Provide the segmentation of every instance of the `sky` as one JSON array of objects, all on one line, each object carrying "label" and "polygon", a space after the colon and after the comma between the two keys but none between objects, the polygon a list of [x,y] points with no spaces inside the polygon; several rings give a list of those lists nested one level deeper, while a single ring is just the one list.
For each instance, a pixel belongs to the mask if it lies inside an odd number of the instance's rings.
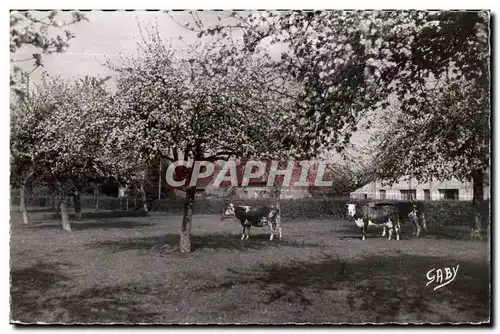
[{"label": "sky", "polygon": [[[54,75],[60,75],[64,78],[87,75],[113,76],[113,72],[102,65],[107,59],[118,63],[120,56],[137,54],[138,42],[142,41],[141,32],[147,34],[146,29],[157,24],[161,36],[165,41],[169,41],[175,49],[180,50],[187,48],[187,44],[194,42],[196,38],[196,34],[174,22],[167,14],[155,12],[140,11],[132,12],[119,11],[113,12],[93,11],[84,13],[89,21],[83,21],[68,27],[75,36],[70,42],[70,48],[63,54],[44,55],[44,69],[37,70],[33,73],[32,81],[38,82],[43,70]],[[192,20],[190,15],[186,12],[173,12],[172,15],[176,21],[184,23]],[[23,59],[30,55],[33,50],[29,48],[24,48],[15,55],[14,59]],[[215,22],[216,16],[214,12],[206,12],[200,16],[208,23]],[[61,19],[69,18],[69,14],[63,12]],[[28,69],[32,64],[26,63],[22,65]],[[182,35],[183,41],[178,39]]]},{"label": "sky", "polygon": [[[182,25],[193,20],[189,12],[170,12],[171,18],[168,14],[161,12],[135,11],[131,12],[119,11],[107,12],[101,11],[83,12],[88,20],[73,25],[69,27],[75,38],[70,41],[70,46],[67,51],[61,54],[43,55],[44,68],[35,70],[30,79],[33,83],[39,82],[43,69],[52,75],[59,75],[63,78],[68,79],[74,77],[87,75],[114,76],[113,71],[103,65],[107,59],[119,63],[120,56],[135,55],[138,51],[138,42],[142,41],[141,30],[143,35],[147,37],[147,28],[157,25],[160,36],[182,55],[182,51],[197,40],[196,32],[189,31]],[[209,25],[218,22],[218,17],[222,17],[224,22],[229,22],[227,18],[228,12],[203,11],[198,13],[200,20]],[[365,131],[359,131],[353,135],[351,142],[356,147],[364,147],[369,143],[370,133]],[[27,58],[33,53],[33,49],[23,48],[14,55],[13,60]],[[360,156],[359,149],[349,149],[347,155],[356,157]],[[336,161],[340,159],[337,154],[327,154],[328,159]],[[62,21],[70,19],[70,13],[63,13],[59,16]],[[32,70],[32,63],[26,62],[21,64],[26,69]],[[110,80],[110,88],[115,89],[114,81]],[[361,153],[362,160],[367,161],[367,156]],[[36,14],[46,16],[47,12],[40,12]]]}]

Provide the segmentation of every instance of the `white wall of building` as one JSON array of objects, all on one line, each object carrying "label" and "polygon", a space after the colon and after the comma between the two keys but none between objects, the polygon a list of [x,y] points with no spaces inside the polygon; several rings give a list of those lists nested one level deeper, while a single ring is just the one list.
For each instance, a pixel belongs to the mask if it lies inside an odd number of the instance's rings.
[{"label": "white wall of building", "polygon": [[[426,200],[425,196],[425,192],[428,191],[431,200],[440,200],[444,199],[444,194],[443,190],[458,190],[458,200],[464,201],[468,201],[472,200],[473,194],[473,187],[472,182],[465,181],[465,182],[455,179],[444,181],[435,181],[423,183],[419,183],[416,179],[412,179],[408,180],[402,180],[391,185],[387,185],[378,181],[372,182],[358,189],[351,194],[351,198],[362,199],[366,197],[368,199],[374,199],[381,200],[385,199],[389,200],[404,200],[402,191],[413,189],[416,193],[416,200]],[[484,187],[484,199],[489,199],[489,186]],[[383,194],[385,190],[385,198],[384,198]]]}]

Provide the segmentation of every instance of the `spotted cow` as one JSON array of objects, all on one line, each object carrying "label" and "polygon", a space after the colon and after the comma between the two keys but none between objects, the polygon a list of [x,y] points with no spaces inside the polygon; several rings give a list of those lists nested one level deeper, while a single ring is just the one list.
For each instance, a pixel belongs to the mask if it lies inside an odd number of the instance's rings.
[{"label": "spotted cow", "polygon": [[273,240],[275,232],[276,234],[277,232],[280,240],[282,236],[280,211],[279,213],[278,208],[266,206],[257,207],[236,205],[230,203],[227,208],[223,211],[221,219],[224,219],[230,217],[236,217],[240,222],[243,228],[241,240],[245,240],[249,238],[250,230],[251,226],[258,227],[269,227],[271,231],[270,240]]},{"label": "spotted cow", "polygon": [[389,228],[389,233],[388,240],[391,240],[393,232],[395,232],[397,240],[400,240],[400,230],[399,213],[397,207],[392,205],[362,206],[350,203],[347,206],[348,216],[352,218],[358,227],[362,228],[362,240],[365,240],[366,235],[366,231],[369,226],[375,226],[384,228]]},{"label": "spotted cow", "polygon": [[[371,206],[382,206],[393,205],[397,207],[399,214],[400,223],[407,221],[412,223],[413,227],[413,231],[412,235],[414,235],[418,238],[420,235],[422,230],[427,231],[426,219],[425,216],[424,207],[422,203],[411,201],[402,201],[398,202],[386,202],[370,203]],[[382,235],[385,236],[386,228],[383,228],[383,232]]]}]

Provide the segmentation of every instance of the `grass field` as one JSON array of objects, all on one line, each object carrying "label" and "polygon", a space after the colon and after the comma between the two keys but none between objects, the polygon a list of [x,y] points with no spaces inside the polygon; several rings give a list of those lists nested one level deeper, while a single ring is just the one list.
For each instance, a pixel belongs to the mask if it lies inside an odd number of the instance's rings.
[{"label": "grass field", "polygon": [[[19,212],[11,211],[11,320],[20,322],[83,323],[352,323],[379,322],[480,322],[489,320],[489,249],[486,241],[467,241],[467,231],[458,229],[431,231],[419,239],[411,238],[411,226],[403,226],[403,240],[387,242],[375,229],[362,243],[359,231],[349,221],[319,220],[287,221],[283,222],[283,240],[268,241],[268,229],[252,229],[250,240],[240,241],[241,227],[233,220],[221,221],[218,215],[194,215],[192,234],[195,251],[187,255],[176,252],[181,216],[155,215],[149,217],[127,212],[84,212],[83,221],[73,224],[73,233],[63,232],[52,212],[31,212],[32,226],[22,226]],[[456,279],[448,285],[436,291],[427,283],[426,274],[430,269],[448,267],[460,265]]]}]

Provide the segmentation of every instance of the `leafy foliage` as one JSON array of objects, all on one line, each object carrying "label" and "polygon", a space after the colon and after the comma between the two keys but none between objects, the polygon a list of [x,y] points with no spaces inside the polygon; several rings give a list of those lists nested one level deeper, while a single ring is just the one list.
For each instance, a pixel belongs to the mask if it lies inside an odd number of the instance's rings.
[{"label": "leafy foliage", "polygon": [[[388,130],[384,147],[386,164],[380,166],[385,176],[396,176],[410,172],[422,178],[432,175],[464,177],[470,169],[481,169],[488,165],[487,146],[489,139],[487,125],[489,102],[489,12],[410,11],[292,11],[288,12],[251,12],[247,14],[231,13],[234,24],[221,23],[205,28],[199,23],[189,28],[200,31],[200,36],[209,35],[223,36],[235,30],[241,31],[244,37],[241,52],[269,55],[267,65],[280,69],[286,79],[297,87],[293,99],[299,113],[299,131],[304,146],[314,150],[324,145],[342,151],[347,144],[352,132],[357,130],[358,121],[370,110],[382,110],[389,107],[389,97],[396,97],[398,102],[396,106],[401,112],[398,122]],[[284,49],[279,60],[272,56],[270,46],[280,46]],[[409,156],[396,163],[393,159]],[[288,94],[287,89],[282,89],[281,94]],[[451,162],[452,167],[443,167]]]},{"label": "leafy foliage", "polygon": [[[352,132],[357,130],[356,125],[361,113],[367,109],[377,109],[391,92],[379,86],[377,73],[374,69],[378,63],[383,63],[383,71],[389,71],[394,66],[389,59],[391,44],[382,45],[379,36],[383,33],[389,35],[399,34],[398,23],[393,20],[393,25],[385,24],[384,12],[326,11],[308,12],[294,11],[292,12],[252,12],[243,17],[235,11],[232,15],[236,23],[232,28],[221,24],[201,29],[200,35],[217,34],[223,38],[228,29],[237,28],[243,31],[244,41],[241,52],[264,54],[268,66],[282,73],[282,81],[286,83],[278,92],[285,96],[291,96],[294,106],[297,111],[294,133],[300,133],[302,149],[313,156],[319,148],[334,148],[340,153],[348,143]],[[266,48],[266,44],[280,46],[284,49],[279,59],[271,57],[271,48]],[[395,14],[394,18],[404,22],[408,20]],[[289,86],[297,88],[289,93]]]},{"label": "leafy foliage", "polygon": [[489,107],[488,98],[477,99],[472,96],[479,93],[477,86],[472,87],[470,83],[461,80],[452,85],[454,89],[447,90],[440,94],[428,95],[433,102],[433,108],[447,112],[437,112],[429,111],[421,118],[412,117],[402,113],[396,116],[394,124],[388,127],[382,137],[380,149],[376,158],[377,170],[379,176],[389,179],[411,174],[421,180],[428,180],[432,177],[442,180],[453,176],[462,179],[471,179],[474,171],[479,170],[486,171],[489,167]]},{"label": "leafy foliage", "polygon": [[[435,17],[434,29],[426,28],[416,35],[411,45],[412,56],[401,60],[410,69],[410,73],[406,74],[406,82],[412,83],[407,87],[413,87],[404,95],[401,87],[398,93],[401,97],[400,113],[394,115],[396,121],[385,132],[377,159],[380,175],[393,178],[410,173],[418,178],[428,180],[431,176],[440,179],[455,177],[462,179],[471,179],[475,171],[486,171],[489,167],[489,151],[490,85],[488,35],[488,15],[480,12],[448,13],[444,12]],[[395,162],[395,157],[406,157]]]},{"label": "leafy foliage", "polygon": [[332,164],[326,172],[324,179],[332,180],[332,186],[323,188],[313,187],[309,190],[314,197],[328,197],[332,198],[339,197],[349,197],[350,193],[370,182],[375,181],[376,178],[374,169],[370,166],[362,166],[355,168],[350,164]]},{"label": "leafy foliage", "polygon": [[269,73],[260,64],[259,60],[244,55],[232,53],[230,44],[217,47],[213,45],[197,45],[180,59],[175,59],[174,54],[156,34],[152,33],[149,40],[142,44],[142,53],[139,57],[124,59],[121,65],[107,63],[118,72],[118,90],[116,98],[121,108],[114,121],[116,129],[110,138],[117,146],[137,152],[137,159],[143,161],[154,161],[160,157],[175,161],[182,159],[192,159],[214,161],[232,156],[257,156],[268,157],[287,148],[293,150],[293,145],[286,141],[286,134],[291,135],[290,130],[284,126],[290,113],[285,102],[263,86],[255,77],[264,77]]},{"label": "leafy foliage", "polygon": [[108,129],[106,121],[106,115],[112,105],[110,97],[105,88],[104,83],[106,79],[87,77],[70,82],[66,82],[60,79],[44,76],[41,85],[31,93],[24,103],[19,103],[12,114],[11,161],[18,168],[25,166],[32,166],[42,172],[46,171],[56,179],[61,181],[70,180],[80,180],[86,177],[105,176],[108,172],[108,159],[101,153]]},{"label": "leafy foliage", "polygon": [[[61,14],[59,10],[52,10],[46,15],[31,11],[10,11],[10,50],[13,73],[11,73],[11,87],[17,95],[25,95],[25,89],[19,86],[34,69],[43,66],[42,54],[62,53],[69,47],[69,41],[75,37],[71,31],[63,28],[88,19],[83,14],[78,11],[73,11],[69,20],[60,20]],[[25,46],[31,46],[36,50],[31,57],[24,59],[15,59],[15,55],[18,50]],[[18,62],[33,61],[33,70],[29,72],[25,72],[17,64]],[[53,34],[51,28],[62,30],[64,34]]]}]

